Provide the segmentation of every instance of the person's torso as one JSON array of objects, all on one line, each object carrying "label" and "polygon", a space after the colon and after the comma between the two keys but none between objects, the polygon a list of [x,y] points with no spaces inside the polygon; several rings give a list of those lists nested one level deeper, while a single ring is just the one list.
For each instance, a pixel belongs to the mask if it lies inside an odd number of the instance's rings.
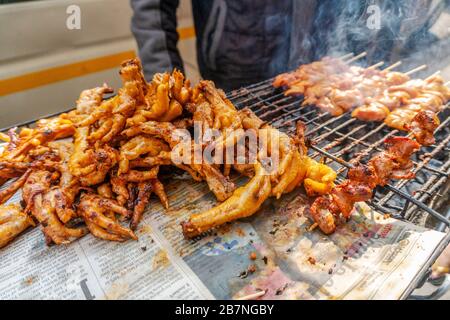
[{"label": "person's torso", "polygon": [[197,38],[199,63],[203,73],[213,73],[229,81],[256,82],[286,68],[288,63],[290,47],[290,35],[292,19],[292,0],[286,0],[273,1],[267,0],[251,0],[235,1],[215,0],[211,1],[193,0],[193,5]]},{"label": "person's torso", "polygon": [[[395,1],[387,1],[380,6],[381,16],[381,29],[370,29],[367,22],[371,14],[369,8],[373,4],[368,1],[352,0],[343,2],[330,0],[323,1],[311,0],[192,0],[197,40],[197,53],[200,70],[205,78],[212,79],[220,86],[227,90],[264,80],[308,62],[318,59],[327,54],[347,53],[351,51],[369,51],[369,57],[387,61],[400,32],[407,33],[402,26],[402,21],[417,21],[416,25],[423,25],[423,17],[410,17],[414,8],[418,9],[418,3],[411,0]],[[420,4],[425,16],[426,5]]]}]

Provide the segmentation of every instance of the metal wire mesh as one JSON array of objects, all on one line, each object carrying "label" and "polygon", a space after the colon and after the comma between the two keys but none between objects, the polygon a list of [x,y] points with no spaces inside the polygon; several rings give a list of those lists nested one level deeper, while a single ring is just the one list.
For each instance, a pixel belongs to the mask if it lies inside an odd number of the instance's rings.
[{"label": "metal wire mesh", "polygon": [[[228,98],[239,108],[249,107],[261,118],[283,131],[293,133],[297,119],[303,121],[307,127],[307,136],[313,143],[310,147],[310,155],[317,160],[322,159],[338,172],[338,181],[345,179],[348,167],[357,161],[365,162],[376,152],[381,151],[384,139],[394,135],[406,135],[406,133],[391,129],[383,124],[362,122],[353,118],[348,114],[344,114],[338,117],[333,117],[325,113],[321,113],[313,106],[301,107],[302,97],[286,97],[282,91],[272,87],[272,78],[228,93]],[[450,225],[449,219],[436,211],[429,206],[437,200],[449,195],[440,192],[449,183],[450,167],[450,106],[446,105],[444,109],[439,115],[441,124],[435,133],[436,143],[428,147],[423,147],[414,156],[414,170],[417,176],[411,180],[400,180],[384,187],[377,187],[374,191],[373,198],[369,203],[374,209],[402,220],[408,220],[417,224],[425,224],[424,221],[431,217],[432,222],[427,225],[442,231]],[[427,277],[431,265],[441,253],[450,241],[450,227],[445,236],[410,284],[402,298],[407,298],[412,291]],[[35,119],[6,128],[0,129],[1,133],[13,127],[33,127],[36,121]],[[56,117],[60,113],[48,115],[42,118]],[[448,203],[448,198],[444,202]]]},{"label": "metal wire mesh", "polygon": [[[314,106],[301,107],[302,97],[286,97],[281,90],[272,87],[270,79],[229,93],[228,98],[239,108],[248,107],[264,120],[268,121],[281,130],[290,133],[294,132],[296,120],[302,120],[307,126],[307,136],[312,142],[310,155],[317,160],[321,159],[338,172],[338,181],[345,179],[349,165],[367,161],[374,153],[382,150],[384,140],[388,137],[395,135],[407,135],[407,133],[391,129],[383,123],[363,122],[351,117],[348,113],[337,117],[333,117],[326,113],[322,113]],[[449,155],[450,145],[450,108],[448,104],[439,115],[441,123],[435,133],[437,143],[428,147],[422,147],[413,157],[416,178],[409,180],[398,180],[384,187],[376,187],[373,198],[369,203],[375,209],[399,219],[406,219],[416,223],[423,224],[429,214],[435,219],[435,227],[439,223],[449,226],[450,222],[447,217],[437,212],[428,205],[434,197],[444,196],[438,192],[444,184],[448,182],[450,171],[450,159]]]},{"label": "metal wire mesh", "polygon": [[[272,78],[228,93],[227,97],[239,108],[249,107],[258,116],[283,131],[291,134],[295,129],[295,124],[299,119],[307,125],[307,137],[312,141],[310,157],[324,161],[338,172],[338,181],[345,179],[349,164],[367,161],[374,153],[382,150],[384,139],[394,135],[406,135],[406,133],[391,129],[382,123],[363,122],[351,117],[348,113],[337,117],[333,117],[326,113],[322,113],[314,106],[301,107],[302,97],[288,97],[279,89],[272,88]],[[428,206],[435,198],[445,196],[438,191],[449,181],[450,169],[450,106],[446,105],[444,109],[439,115],[441,123],[435,133],[437,143],[428,147],[423,147],[414,156],[416,178],[411,180],[400,180],[384,187],[377,187],[369,204],[378,211],[389,214],[398,219],[405,219],[420,224],[424,224],[424,220],[430,215],[435,219],[433,227],[440,228],[450,225],[449,219]],[[36,121],[35,119],[6,128],[0,130],[5,131],[12,127],[32,127]],[[60,114],[56,113],[44,117],[51,117]]]}]

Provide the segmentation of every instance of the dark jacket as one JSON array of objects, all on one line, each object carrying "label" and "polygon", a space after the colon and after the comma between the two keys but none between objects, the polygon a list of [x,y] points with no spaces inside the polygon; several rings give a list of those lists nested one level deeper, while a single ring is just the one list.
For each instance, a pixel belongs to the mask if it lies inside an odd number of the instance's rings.
[{"label": "dark jacket", "polygon": [[[384,60],[389,61],[393,52],[398,56],[408,39],[427,26],[429,0],[380,1],[380,29],[369,26],[368,20],[372,15],[378,13],[370,10],[371,1],[350,0],[346,1],[322,0],[192,0],[193,11],[197,42],[197,58],[202,77],[215,81],[219,87],[228,90],[266,79],[328,54],[368,51],[368,62]],[[176,46],[178,40],[176,16],[178,0],[131,0],[134,13],[132,21],[132,29],[137,41],[146,76],[151,77],[154,73],[170,70],[175,67],[183,70],[183,64]],[[410,27],[406,28],[401,21],[408,21]]]}]

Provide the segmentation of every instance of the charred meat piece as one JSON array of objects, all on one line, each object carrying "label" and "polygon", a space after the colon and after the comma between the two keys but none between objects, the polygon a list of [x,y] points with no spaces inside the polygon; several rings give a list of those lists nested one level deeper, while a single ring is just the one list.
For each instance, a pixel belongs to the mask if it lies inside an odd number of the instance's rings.
[{"label": "charred meat piece", "polygon": [[349,218],[356,202],[365,201],[369,200],[372,196],[374,188],[378,185],[383,186],[387,184],[390,179],[410,179],[414,177],[414,173],[410,170],[412,166],[411,155],[419,149],[420,145],[416,142],[408,138],[395,136],[385,140],[386,150],[379,153],[370,159],[367,165],[360,164],[354,167],[349,169],[348,176],[342,183],[334,187],[331,193],[331,197],[327,195],[321,196],[316,199],[311,207],[311,214],[314,220],[323,232],[327,234],[334,232],[337,219],[341,216],[345,218]]},{"label": "charred meat piece", "polygon": [[424,110],[426,111],[421,111],[416,114],[412,120],[408,128],[413,134],[416,139],[416,141],[422,145],[427,146],[431,145],[435,143],[434,132],[440,123],[439,119],[434,112],[429,110]]}]

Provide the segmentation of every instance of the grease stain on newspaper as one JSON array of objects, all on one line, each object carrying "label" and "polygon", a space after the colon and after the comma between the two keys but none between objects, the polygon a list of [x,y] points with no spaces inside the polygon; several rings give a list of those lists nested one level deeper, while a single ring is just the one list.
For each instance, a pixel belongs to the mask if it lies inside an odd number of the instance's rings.
[{"label": "grease stain on newspaper", "polygon": [[129,290],[129,285],[126,283],[122,282],[120,283],[113,283],[105,294],[105,299],[108,300],[115,300],[119,299],[127,294]]},{"label": "grease stain on newspaper", "polygon": [[170,265],[170,261],[168,257],[167,253],[164,249],[160,249],[154,256],[152,260],[152,269],[155,270],[159,268],[164,268],[169,266]]}]

